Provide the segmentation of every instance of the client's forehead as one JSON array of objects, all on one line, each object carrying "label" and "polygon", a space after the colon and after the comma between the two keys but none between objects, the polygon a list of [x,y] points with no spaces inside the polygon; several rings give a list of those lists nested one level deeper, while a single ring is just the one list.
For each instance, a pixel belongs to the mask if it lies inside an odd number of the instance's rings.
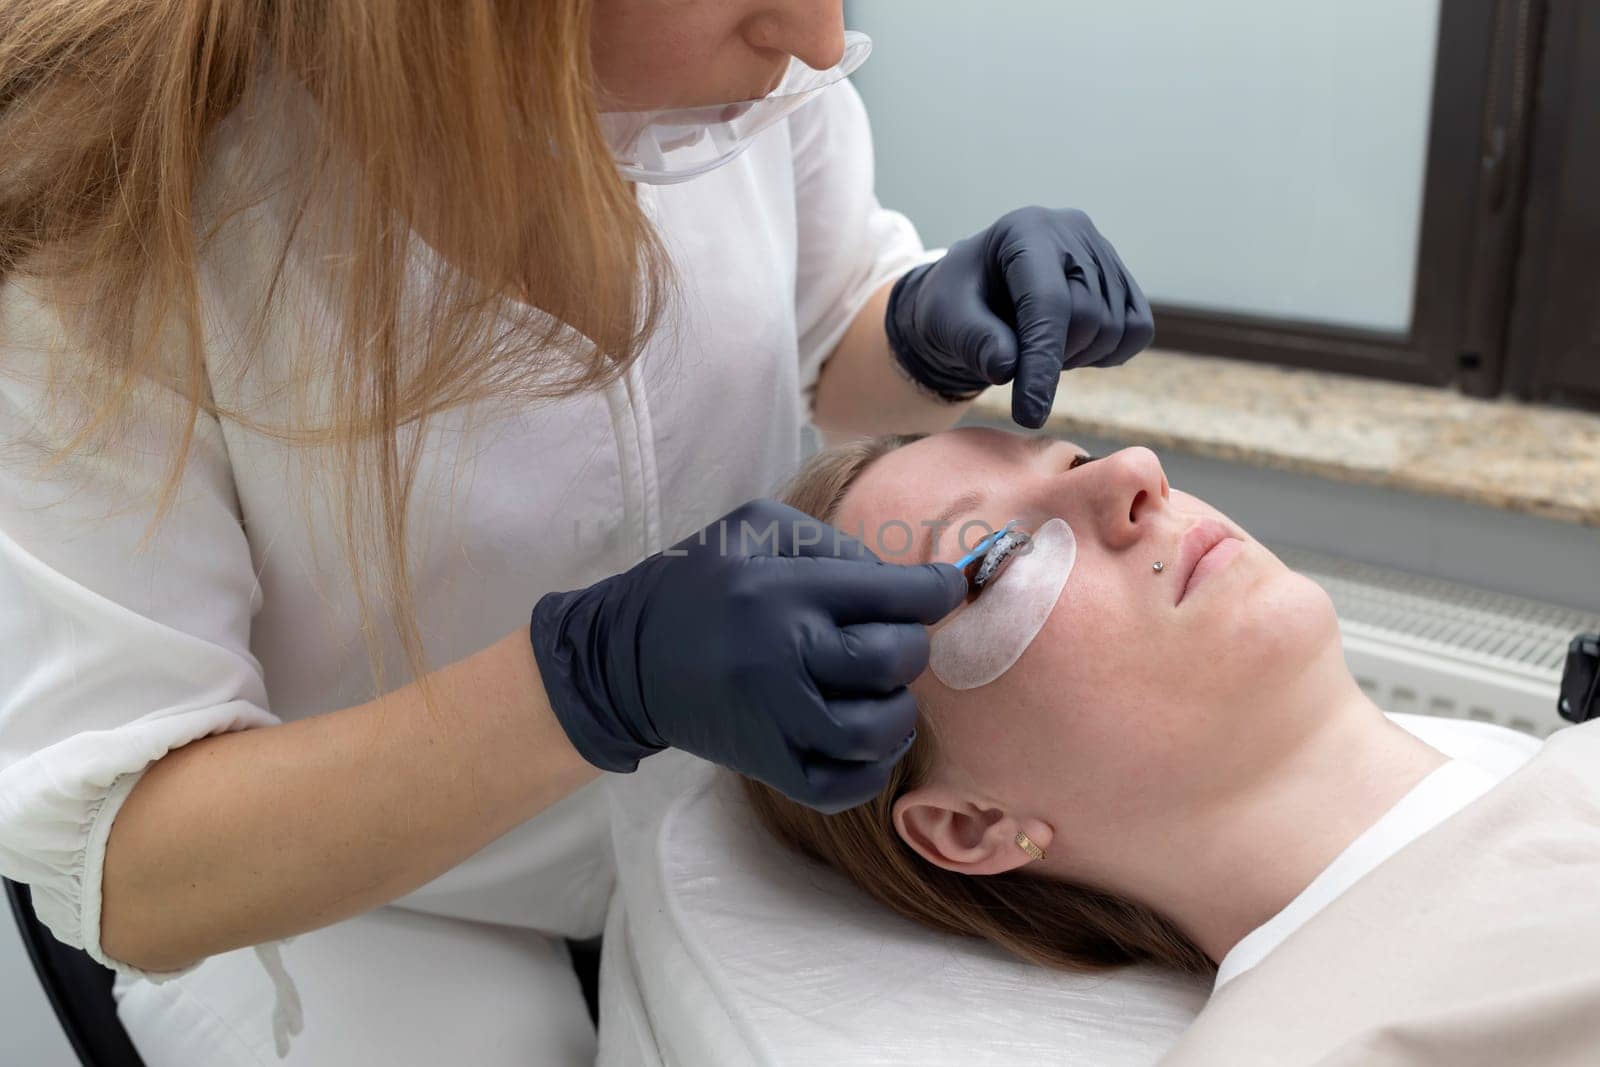
[{"label": "client's forehead", "polygon": [[920,532],[924,523],[934,521],[950,502],[967,492],[992,486],[1028,461],[1029,454],[1048,440],[987,428],[969,427],[932,435],[878,458],[861,473],[846,494],[834,523],[851,534],[860,528],[875,529],[887,522],[901,522]]}]

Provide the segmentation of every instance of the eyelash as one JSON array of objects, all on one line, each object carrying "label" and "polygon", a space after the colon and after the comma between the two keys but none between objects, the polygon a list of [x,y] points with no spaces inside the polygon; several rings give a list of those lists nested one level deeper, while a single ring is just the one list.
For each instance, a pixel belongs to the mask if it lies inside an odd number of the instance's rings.
[{"label": "eyelash", "polygon": [[1069,465],[1068,470],[1073,470],[1087,463],[1097,460],[1099,457],[1089,453],[1080,453],[1075,455]]}]

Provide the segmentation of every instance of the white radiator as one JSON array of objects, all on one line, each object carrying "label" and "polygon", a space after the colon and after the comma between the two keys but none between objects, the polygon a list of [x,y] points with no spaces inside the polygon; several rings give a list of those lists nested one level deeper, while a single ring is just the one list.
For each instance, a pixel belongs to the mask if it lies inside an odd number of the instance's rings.
[{"label": "white radiator", "polygon": [[1292,568],[1314,579],[1329,592],[1340,618],[1347,661],[1360,686],[1383,710],[1468,718],[1496,723],[1542,737],[1567,724],[1555,710],[1569,640],[1578,633],[1600,631],[1600,616],[1525,598],[1495,593],[1448,581],[1422,577],[1323,554],[1274,546],[1273,550]]}]

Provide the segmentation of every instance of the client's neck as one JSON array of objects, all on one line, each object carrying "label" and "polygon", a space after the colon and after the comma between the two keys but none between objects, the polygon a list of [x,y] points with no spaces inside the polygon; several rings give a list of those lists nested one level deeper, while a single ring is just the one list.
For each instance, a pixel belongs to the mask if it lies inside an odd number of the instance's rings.
[{"label": "client's neck", "polygon": [[1352,683],[1311,720],[1315,724],[1254,781],[1242,782],[1208,810],[1190,811],[1179,836],[1163,835],[1178,850],[1136,877],[1141,898],[1177,923],[1211,959],[1219,961],[1245,935],[1280,911],[1328,866],[1331,861],[1446,758],[1385,717]]}]

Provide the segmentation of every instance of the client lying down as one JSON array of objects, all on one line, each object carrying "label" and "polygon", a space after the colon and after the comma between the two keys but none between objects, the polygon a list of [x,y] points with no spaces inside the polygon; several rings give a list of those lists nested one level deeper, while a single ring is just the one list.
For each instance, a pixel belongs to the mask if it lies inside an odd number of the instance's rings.
[{"label": "client lying down", "polygon": [[[967,523],[1034,531],[1059,518],[1076,549],[1059,596],[1016,662],[987,684],[946,683],[936,630],[934,666],[912,686],[922,712],[919,733],[882,795],[841,815],[820,815],[751,780],[744,787],[762,822],[784,841],[839,870],[888,908],[937,930],[984,938],[1050,968],[1097,969],[1145,960],[1216,977],[1219,991],[1253,968],[1279,974],[1270,987],[1248,979],[1216,996],[1185,1044],[1239,1063],[1243,1047],[1265,1056],[1274,1046],[1258,1012],[1269,1008],[1285,1019],[1283,1055],[1300,1055],[1319,1025],[1343,1049],[1379,1017],[1392,1019],[1435,998],[1471,1036],[1462,1052],[1495,1047],[1485,1032],[1539,1031],[1524,1053],[1558,1046],[1560,1026],[1583,1026],[1585,1044],[1600,1036],[1600,1012],[1539,1014],[1528,997],[1492,1011],[1495,990],[1514,989],[1521,968],[1542,986],[1573,982],[1578,1004],[1600,1001],[1600,926],[1576,884],[1600,885],[1600,797],[1585,777],[1561,773],[1564,760],[1594,760],[1600,737],[1588,727],[1566,731],[1502,785],[1490,773],[1446,757],[1388,720],[1357,686],[1346,666],[1329,597],[1205,502],[1169,486],[1156,455],[1134,447],[1095,460],[1067,441],[966,429],[925,438],[882,438],[822,453],[792,483],[786,502],[853,533],[907,524],[928,540],[894,562],[954,561],[973,545],[956,534]],[[1248,1005],[1249,1041],[1235,1049],[1203,1045],[1208,1017],[1230,998]],[[1348,961],[1352,987],[1335,998],[1350,1019],[1329,1008],[1320,985]],[[1486,808],[1485,795],[1514,802],[1464,838],[1449,833]],[[993,596],[1003,603],[1009,567],[980,599],[941,624],[950,629]],[[1543,768],[1546,776],[1524,791],[1548,807],[1530,809],[1515,787]],[[1384,957],[1392,988],[1371,973],[1371,959]],[[1308,962],[1303,944],[1324,949]]]}]

